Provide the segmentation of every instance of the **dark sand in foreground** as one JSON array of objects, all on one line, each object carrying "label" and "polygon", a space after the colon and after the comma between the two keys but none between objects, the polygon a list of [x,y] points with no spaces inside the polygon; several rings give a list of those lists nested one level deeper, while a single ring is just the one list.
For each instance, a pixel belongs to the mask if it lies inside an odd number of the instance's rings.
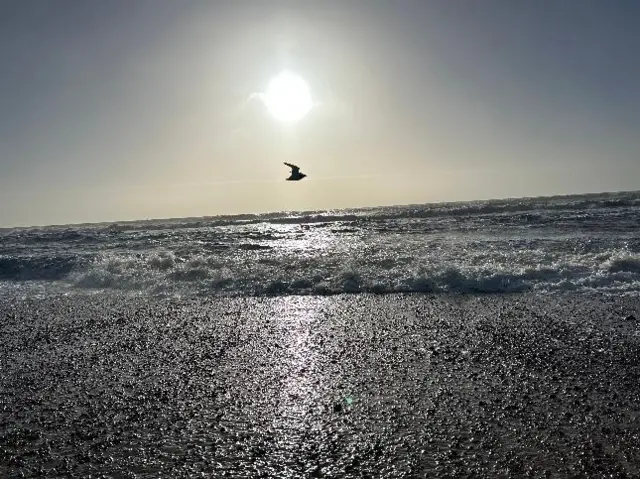
[{"label": "dark sand in foreground", "polygon": [[382,296],[298,297],[158,302],[97,297],[6,303],[0,306],[0,477],[203,477],[336,477],[527,477],[628,477],[640,475],[640,364],[638,299],[577,295],[545,296]]}]

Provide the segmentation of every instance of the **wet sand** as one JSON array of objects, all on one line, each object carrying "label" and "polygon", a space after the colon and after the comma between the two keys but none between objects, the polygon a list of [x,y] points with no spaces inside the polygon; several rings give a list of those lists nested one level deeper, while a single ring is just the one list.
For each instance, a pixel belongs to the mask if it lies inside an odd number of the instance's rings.
[{"label": "wet sand", "polygon": [[106,297],[9,302],[0,305],[0,477],[481,477],[637,477],[640,473],[640,307],[638,299],[566,294],[551,296],[521,295],[499,296],[349,296],[155,301]]}]

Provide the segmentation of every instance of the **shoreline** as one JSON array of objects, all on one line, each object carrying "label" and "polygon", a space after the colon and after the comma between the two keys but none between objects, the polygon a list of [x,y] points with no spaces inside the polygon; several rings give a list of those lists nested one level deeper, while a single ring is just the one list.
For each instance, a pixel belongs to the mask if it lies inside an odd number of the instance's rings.
[{"label": "shoreline", "polygon": [[169,300],[107,296],[45,298],[0,304],[0,339],[9,351],[1,362],[0,382],[4,405],[0,412],[0,474],[11,477],[19,474],[56,476],[113,474],[125,477],[186,477],[201,473],[217,477],[267,477],[288,470],[291,477],[394,477],[470,475],[483,476],[559,476],[613,474],[622,477],[640,474],[640,336],[638,303],[636,297],[581,293],[484,295],[462,294],[438,295],[416,294],[303,296]]}]

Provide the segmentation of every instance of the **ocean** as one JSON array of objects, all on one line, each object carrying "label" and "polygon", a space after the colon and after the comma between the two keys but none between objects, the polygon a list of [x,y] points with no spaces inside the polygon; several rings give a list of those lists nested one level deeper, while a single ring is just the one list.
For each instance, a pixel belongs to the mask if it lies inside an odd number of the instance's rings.
[{"label": "ocean", "polygon": [[0,233],[0,477],[244,478],[601,477],[640,477],[640,192],[341,210],[4,229]]},{"label": "ocean", "polygon": [[8,229],[0,230],[0,293],[25,297],[61,294],[121,293],[154,297],[326,295],[348,293],[495,293],[573,291],[594,291],[635,295],[640,289],[640,192],[616,193],[434,204],[330,211],[287,212],[266,214]]}]

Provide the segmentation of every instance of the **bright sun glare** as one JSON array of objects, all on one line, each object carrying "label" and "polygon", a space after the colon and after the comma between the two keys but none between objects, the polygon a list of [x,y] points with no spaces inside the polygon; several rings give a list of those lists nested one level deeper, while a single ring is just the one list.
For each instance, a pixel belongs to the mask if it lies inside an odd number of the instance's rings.
[{"label": "bright sun glare", "polygon": [[267,108],[271,115],[276,119],[283,122],[295,122],[301,120],[311,109],[313,104],[307,83],[300,77],[290,72],[282,72],[271,80],[264,95],[264,101]]}]

